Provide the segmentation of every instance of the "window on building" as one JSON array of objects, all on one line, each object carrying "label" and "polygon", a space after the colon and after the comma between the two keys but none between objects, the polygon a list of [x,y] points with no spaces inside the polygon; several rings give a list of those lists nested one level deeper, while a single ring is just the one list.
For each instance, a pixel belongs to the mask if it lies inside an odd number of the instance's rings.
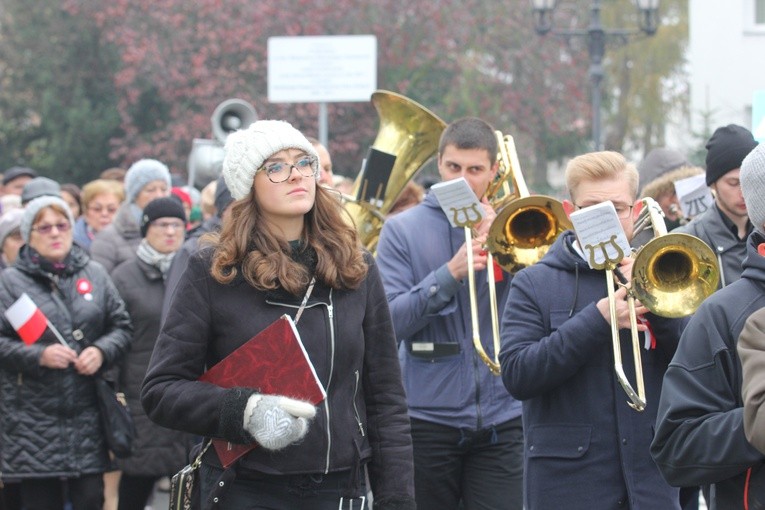
[{"label": "window on building", "polygon": [[754,11],[754,23],[757,25],[765,25],[765,0],[754,0],[755,7]]}]

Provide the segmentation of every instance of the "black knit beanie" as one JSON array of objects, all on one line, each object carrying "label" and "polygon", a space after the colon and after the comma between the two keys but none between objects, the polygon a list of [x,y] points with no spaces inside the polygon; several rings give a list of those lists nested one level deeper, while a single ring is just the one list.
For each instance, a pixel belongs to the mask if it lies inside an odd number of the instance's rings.
[{"label": "black knit beanie", "polygon": [[757,144],[749,130],[739,125],[731,124],[726,126],[718,128],[706,144],[707,153],[706,160],[706,182],[709,186],[730,171],[741,167],[743,160]]},{"label": "black knit beanie", "polygon": [[157,198],[148,203],[143,209],[140,229],[142,237],[145,237],[150,224],[157,219],[167,217],[181,219],[185,224],[187,220],[184,209],[180,201],[176,197],[165,197]]}]

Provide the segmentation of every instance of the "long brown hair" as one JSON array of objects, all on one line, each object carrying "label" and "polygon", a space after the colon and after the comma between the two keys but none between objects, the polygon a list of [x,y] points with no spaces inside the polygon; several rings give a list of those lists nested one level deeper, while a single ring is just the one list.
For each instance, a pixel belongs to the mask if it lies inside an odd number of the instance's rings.
[{"label": "long brown hair", "polygon": [[[230,283],[240,271],[247,282],[259,290],[272,290],[280,287],[297,296],[306,289],[312,275],[307,267],[291,258],[291,249],[288,243],[272,234],[257,202],[253,188],[246,198],[233,202],[229,219],[224,221],[221,232],[207,234],[202,238],[202,242],[215,244],[212,262],[211,273],[214,279],[222,284]],[[303,244],[312,248],[316,253],[316,264],[315,275],[317,280],[335,289],[357,289],[368,271],[356,230],[343,217],[343,210],[337,198],[321,186],[317,184],[314,206],[304,217]]]}]

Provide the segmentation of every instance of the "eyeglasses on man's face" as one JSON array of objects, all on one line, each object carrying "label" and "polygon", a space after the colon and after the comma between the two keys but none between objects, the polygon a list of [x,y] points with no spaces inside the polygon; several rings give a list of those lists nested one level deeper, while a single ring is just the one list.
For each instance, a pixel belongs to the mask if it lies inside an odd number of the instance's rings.
[{"label": "eyeglasses on man's face", "polygon": [[179,230],[185,228],[185,223],[181,221],[156,221],[151,223],[151,225],[159,228],[163,230],[168,230],[172,229]]},{"label": "eyeglasses on man's face", "polygon": [[[626,219],[630,218],[634,205],[630,205],[621,203],[614,203],[614,207],[616,211],[618,218],[622,219]],[[581,209],[596,204],[580,205],[574,203],[574,205],[577,209]]]},{"label": "eyeglasses on man's face", "polygon": [[70,223],[66,222],[62,222],[55,224],[44,224],[33,227],[31,230],[35,231],[43,235],[50,234],[54,228],[59,232],[65,232],[69,231],[71,227]]},{"label": "eyeglasses on man's face", "polygon": [[304,156],[294,163],[282,162],[275,162],[267,164],[260,168],[259,171],[265,171],[267,176],[272,183],[280,183],[289,179],[292,173],[293,168],[297,170],[301,176],[317,178],[317,173],[314,168],[315,163],[315,159],[309,156]]}]

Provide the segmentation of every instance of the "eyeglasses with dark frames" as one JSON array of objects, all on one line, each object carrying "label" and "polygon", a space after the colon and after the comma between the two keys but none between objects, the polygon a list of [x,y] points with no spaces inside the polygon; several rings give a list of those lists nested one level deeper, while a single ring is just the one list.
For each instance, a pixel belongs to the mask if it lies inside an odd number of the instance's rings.
[{"label": "eyeglasses with dark frames", "polygon": [[293,163],[283,162],[275,162],[264,165],[257,171],[265,171],[267,176],[272,183],[280,183],[289,179],[292,173],[293,168],[297,170],[301,176],[317,178],[319,173],[313,168],[316,163],[315,157],[305,156]]},{"label": "eyeglasses with dark frames", "polygon": [[155,226],[161,229],[166,230],[174,229],[179,230],[185,228],[185,223],[181,221],[155,221],[151,223],[151,226]]}]

